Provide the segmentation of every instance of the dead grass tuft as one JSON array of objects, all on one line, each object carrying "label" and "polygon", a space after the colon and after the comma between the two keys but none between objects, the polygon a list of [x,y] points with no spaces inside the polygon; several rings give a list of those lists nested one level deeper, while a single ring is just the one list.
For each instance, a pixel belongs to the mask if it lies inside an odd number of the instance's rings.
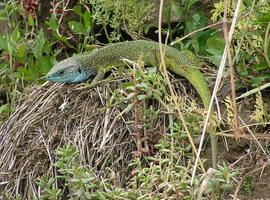
[{"label": "dead grass tuft", "polygon": [[[118,185],[124,184],[127,173],[127,163],[131,158],[131,153],[135,147],[131,134],[134,126],[129,121],[134,120],[131,113],[126,115],[113,123],[114,119],[120,111],[115,107],[107,107],[106,104],[108,96],[108,86],[92,89],[79,89],[79,85],[63,85],[46,83],[41,86],[35,86],[28,89],[18,104],[10,118],[0,129],[0,191],[10,192],[12,194],[27,194],[27,191],[37,192],[37,188],[34,184],[38,176],[49,174],[55,174],[55,169],[52,163],[56,161],[55,154],[55,149],[71,142],[79,148],[80,152],[80,157],[79,161],[81,165],[87,165],[92,167],[98,175],[104,175],[106,166],[118,174]],[[101,143],[106,144],[100,148]]]}]

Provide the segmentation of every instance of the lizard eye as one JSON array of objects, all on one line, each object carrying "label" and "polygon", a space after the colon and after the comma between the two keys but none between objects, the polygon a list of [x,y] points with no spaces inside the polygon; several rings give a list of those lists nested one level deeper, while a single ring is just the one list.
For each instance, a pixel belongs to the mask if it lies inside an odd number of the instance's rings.
[{"label": "lizard eye", "polygon": [[81,68],[80,69],[79,67],[78,72],[80,75],[82,71],[81,72]]},{"label": "lizard eye", "polygon": [[62,75],[64,74],[64,71],[60,71],[59,74]]}]

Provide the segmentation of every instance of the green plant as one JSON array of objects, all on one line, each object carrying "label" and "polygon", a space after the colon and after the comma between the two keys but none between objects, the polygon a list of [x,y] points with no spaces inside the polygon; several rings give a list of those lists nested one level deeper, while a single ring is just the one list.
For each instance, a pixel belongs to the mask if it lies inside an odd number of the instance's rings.
[{"label": "green plant", "polygon": [[255,110],[253,114],[251,115],[251,119],[252,119],[261,124],[264,126],[266,126],[267,122],[269,122],[270,118],[270,115],[267,110],[260,91],[256,93]]},{"label": "green plant", "polygon": [[[90,51],[93,49],[92,43],[95,43],[103,29],[109,41],[119,41],[121,38],[121,31],[124,20],[128,27],[133,27],[135,31],[142,32],[144,29],[144,22],[147,21],[153,12],[151,4],[144,1],[125,1],[125,3],[121,0],[116,1],[106,0],[101,1],[89,0],[78,2],[72,5],[65,1],[51,2],[51,8],[46,21],[39,21],[40,10],[35,5],[35,10],[31,10],[26,6],[27,2],[23,0],[21,4],[16,0],[6,0],[1,4],[0,17],[0,25],[5,27],[0,34],[0,57],[1,61],[0,66],[0,90],[7,94],[8,103],[12,110],[14,102],[18,98],[20,93],[27,84],[36,81],[40,83],[44,82],[43,78],[56,60],[58,56],[69,56],[75,53],[80,53]],[[1,112],[8,111],[3,107]],[[102,24],[102,30],[98,27]]]},{"label": "green plant", "polygon": [[[53,57],[51,55],[51,46],[47,38],[45,37],[43,29],[36,29],[34,19],[29,17],[27,22],[19,20],[21,18],[26,14],[20,5],[15,3],[14,1],[10,1],[10,2],[6,4],[3,10],[1,10],[0,15],[3,20],[7,25],[7,32],[0,34],[0,48],[3,52],[2,53],[2,60],[5,62],[2,68],[4,75],[1,80],[9,81],[16,79],[23,79],[27,81],[32,81],[36,80],[47,73],[51,66],[53,61]],[[26,29],[19,28],[22,26],[26,26]],[[19,21],[19,24],[13,22],[15,21]],[[19,18],[16,20],[14,19]]]},{"label": "green plant", "polygon": [[[187,38],[185,40],[181,40],[181,42],[177,42],[175,46],[180,49],[189,49],[206,60],[212,62],[215,66],[219,66],[222,57],[223,51],[225,46],[223,36],[217,30],[210,28],[202,31],[196,32],[198,30],[205,27],[207,24],[207,18],[205,12],[202,10],[198,12],[194,13],[193,8],[195,4],[199,3],[199,0],[185,1],[181,2],[172,0],[170,4],[165,7],[165,14],[168,21],[169,25],[170,40],[173,41],[172,35],[176,35],[178,38],[181,35],[186,36],[184,35],[192,34]],[[178,24],[174,27],[170,27],[170,20],[173,16],[180,16]]]},{"label": "green plant", "polygon": [[[154,150],[146,155],[130,160],[129,169],[133,172],[124,189],[114,185],[111,177],[99,177],[91,167],[80,164],[78,151],[74,145],[68,145],[57,150],[55,167],[57,176],[50,175],[41,177],[37,183],[41,190],[41,199],[59,199],[63,198],[78,199],[166,199],[170,198],[181,199],[190,199],[195,198],[194,191],[198,191],[200,180],[200,174],[196,177],[194,185],[190,185],[190,174],[193,167],[194,153],[188,140],[182,124],[175,114],[175,106],[167,91],[164,77],[151,68],[146,74],[141,66],[123,72],[126,81],[119,90],[112,91],[112,97],[109,106],[118,105],[127,113],[134,108],[139,117],[136,126],[141,128],[147,139],[151,138],[155,133]],[[7,93],[8,102],[0,107],[0,124],[8,117],[20,93],[27,84],[37,80],[41,83],[44,76],[57,58],[67,57],[73,54],[91,51],[98,40],[113,42],[125,39],[122,34],[123,30],[133,36],[147,34],[150,28],[156,26],[152,19],[155,9],[151,2],[144,0],[115,0],[86,0],[76,1],[72,6],[63,0],[53,2],[47,21],[40,21],[38,16],[30,13],[16,0],[10,0],[0,4],[0,22],[4,23],[6,28],[0,35],[0,52],[1,56],[0,71],[0,90]],[[270,31],[269,16],[270,10],[267,0],[252,1],[244,0],[241,10],[241,16],[236,30],[233,45],[237,70],[245,83],[256,86],[269,80],[269,45]],[[203,11],[193,12],[193,7],[199,0],[183,1],[171,0],[165,2],[164,14],[167,18],[170,42],[174,40],[174,36],[180,37],[191,33],[206,26],[208,21],[207,16]],[[219,66],[224,47],[224,40],[222,34],[212,28],[192,34],[175,47],[182,49],[189,49],[214,65]],[[218,198],[225,198],[234,185],[236,174],[234,170],[224,164],[217,169],[204,194],[205,198],[214,196]],[[194,138],[198,136],[202,127],[203,119],[202,110],[198,109],[195,101],[184,103],[179,97],[178,102],[181,106],[188,128]],[[256,110],[253,116],[256,121],[263,123],[269,119],[269,114],[266,110],[261,95],[256,96]],[[221,20],[224,11],[223,0],[214,6],[212,21]],[[162,131],[152,125],[161,117],[165,118]],[[227,122],[231,123],[232,116],[230,99],[225,102],[229,113]],[[229,19],[231,19],[236,0],[228,7]],[[180,16],[175,26],[170,23],[171,19],[175,15]],[[244,185],[248,193],[251,189],[251,181],[248,179]],[[244,86],[239,81],[239,87]],[[106,37],[101,37],[104,32]]]},{"label": "green plant", "polygon": [[244,192],[249,194],[253,191],[254,187],[254,177],[250,176],[247,176],[244,180],[243,184],[243,188],[242,186]]},{"label": "green plant", "polygon": [[47,199],[54,200],[61,199],[62,190],[58,188],[57,188],[55,179],[54,178],[50,178],[47,176],[43,176],[37,180],[37,185],[39,185],[42,190],[41,199]]},{"label": "green plant", "polygon": [[140,35],[150,26],[145,26],[145,22],[150,19],[154,11],[152,3],[150,3],[144,0],[140,1],[127,0],[127,1],[118,0],[114,1],[110,0],[83,0],[87,4],[91,4],[92,8],[90,13],[94,13],[93,18],[95,24],[102,26],[107,39],[111,42],[115,41],[119,41],[121,38],[121,29],[125,29],[128,33],[131,32],[132,34],[135,32]]},{"label": "green plant", "polygon": [[220,199],[224,199],[226,198],[226,194],[231,191],[234,187],[235,181],[236,175],[237,177],[238,172],[232,169],[230,169],[226,163],[223,163],[223,165],[219,165],[217,169],[214,174],[214,178],[210,180],[209,184],[205,192],[207,194],[208,194],[212,193],[216,198]]},{"label": "green plant", "polygon": [[12,111],[11,108],[10,104],[6,103],[8,104],[1,105],[0,108],[0,127],[2,124],[9,115],[11,112]]},{"label": "green plant", "polygon": [[[60,199],[64,198],[73,199],[114,199],[121,196],[121,189],[116,189],[110,184],[108,180],[101,181],[88,166],[82,166],[77,162],[78,158],[78,152],[75,146],[70,144],[65,147],[58,149],[56,153],[57,157],[57,162],[53,165],[56,167],[58,174],[55,178],[52,177],[44,176],[38,179],[37,183],[41,189],[41,199]],[[62,189],[59,188],[59,185],[64,187]],[[57,182],[58,187],[55,186]],[[122,192],[124,195],[125,193],[123,190]]]},{"label": "green plant", "polygon": [[[240,13],[241,19],[240,17],[236,26],[235,36],[234,43],[235,62],[237,67],[237,70],[243,81],[238,81],[238,87],[244,87],[243,83],[250,85],[254,87],[262,84],[266,82],[270,79],[270,75],[269,71],[270,63],[269,58],[270,54],[269,52],[270,44],[269,40],[270,36],[270,6],[268,0],[261,0],[257,1],[245,0],[241,6]],[[214,5],[212,20],[215,21],[222,18],[221,17],[224,11],[224,5],[223,1],[220,1]],[[233,9],[238,1],[234,0],[232,3],[227,5],[229,18],[230,20],[233,14]]]}]

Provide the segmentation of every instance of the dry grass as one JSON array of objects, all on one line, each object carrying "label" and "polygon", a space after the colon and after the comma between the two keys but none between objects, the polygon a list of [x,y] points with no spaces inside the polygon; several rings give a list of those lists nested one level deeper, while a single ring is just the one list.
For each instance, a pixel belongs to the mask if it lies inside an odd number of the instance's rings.
[{"label": "dry grass", "polygon": [[[124,116],[112,124],[113,120],[120,111],[115,107],[106,107],[108,95],[108,88],[104,87],[93,89],[78,89],[78,86],[72,85],[63,85],[46,83],[41,86],[32,87],[27,90],[9,119],[0,130],[0,179],[1,183],[0,187],[0,191],[10,192],[12,194],[20,194],[24,195],[28,193],[37,192],[37,187],[33,184],[38,176],[46,174],[55,174],[55,167],[52,165],[55,161],[55,150],[59,147],[71,142],[77,146],[80,150],[80,165],[89,165],[101,176],[107,166],[117,173],[119,186],[123,184],[127,176],[127,163],[131,157],[131,153],[135,146],[131,134],[133,128],[133,124],[128,122],[133,121],[132,114]],[[101,142],[105,144],[102,149],[100,147]]]}]

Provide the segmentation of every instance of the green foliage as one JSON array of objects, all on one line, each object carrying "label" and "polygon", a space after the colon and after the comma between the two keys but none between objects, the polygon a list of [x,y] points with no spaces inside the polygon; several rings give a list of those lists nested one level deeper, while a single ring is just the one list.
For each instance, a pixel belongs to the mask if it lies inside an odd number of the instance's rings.
[{"label": "green foliage", "polygon": [[[241,6],[240,12],[239,16],[243,15],[244,17],[239,18],[236,26],[236,30],[234,34],[235,40],[234,42],[235,46],[236,65],[240,75],[245,84],[250,84],[255,87],[264,83],[270,80],[270,72],[269,74],[270,62],[269,58],[270,56],[270,22],[270,5],[268,0],[263,0],[255,1],[245,0]],[[216,3],[213,11],[212,20],[215,21],[220,20],[224,11],[224,1],[219,1],[221,2]],[[228,9],[229,19],[233,16],[233,9],[235,8],[237,1],[235,0],[231,2],[233,3],[227,5]],[[241,87],[243,82],[238,82],[239,87]]]},{"label": "green foliage", "polygon": [[10,104],[6,103],[8,104],[1,105],[0,108],[0,127],[2,124],[9,115],[11,112],[12,111],[11,108]]},{"label": "green foliage", "polygon": [[[106,180],[100,181],[89,167],[79,165],[78,160],[78,152],[74,145],[68,145],[63,148],[59,148],[57,151],[58,160],[54,165],[56,168],[59,175],[53,178],[46,176],[41,177],[37,182],[41,189],[41,199],[63,199],[61,198],[70,199],[114,199],[119,195],[117,190],[112,191],[113,187],[109,184],[107,184]],[[66,186],[62,189],[57,187],[56,183]]]},{"label": "green foliage", "polygon": [[[121,78],[129,78],[127,82],[122,83],[122,88],[113,92],[113,100],[111,103],[114,105],[118,105],[122,107],[127,107],[133,108],[135,100],[141,101],[145,101],[151,99],[161,99],[164,95],[166,84],[164,78],[160,74],[156,73],[156,68],[153,68],[143,69],[143,63],[133,63],[133,69],[129,68],[128,73],[127,70],[122,71],[119,68]],[[142,110],[147,112],[151,110]],[[126,72],[130,76],[127,77]]]},{"label": "green foliage", "polygon": [[[170,28],[173,29],[168,31],[172,34],[177,33],[181,30],[183,31],[183,35],[191,34],[191,36],[180,43],[181,47],[178,48],[183,49],[189,49],[213,63],[215,66],[219,66],[222,56],[225,45],[223,35],[213,29],[208,29],[194,33],[196,31],[207,26],[207,18],[205,12],[201,11],[194,13],[193,8],[194,5],[200,1],[197,0],[190,1],[183,1],[181,5],[178,1],[172,1],[171,10],[164,9],[172,15],[181,16],[181,18],[178,24],[175,28]],[[180,45],[178,43],[176,47]],[[173,40],[172,38],[169,39]]]},{"label": "green foliage", "polygon": [[[87,166],[81,166],[77,149],[72,144],[57,150],[57,161],[54,165],[57,170],[57,176],[53,178],[51,177],[44,177],[39,180],[43,199],[71,198],[92,199],[175,199],[181,198],[184,199],[195,199],[201,183],[203,180],[199,175],[195,178],[193,186],[190,185],[191,175],[193,167],[194,155],[186,133],[183,129],[181,121],[174,116],[174,109],[172,104],[172,108],[168,107],[172,114],[169,118],[169,126],[166,131],[168,134],[160,135],[160,138],[155,145],[155,152],[151,155],[134,158],[130,160],[128,167],[128,171],[133,173],[127,181],[124,188],[120,188],[114,184],[113,178],[109,175],[101,178],[97,176],[91,168]],[[161,109],[157,104],[163,101],[165,105],[170,105],[170,96],[166,91],[166,86],[164,78],[159,74],[154,72],[152,67],[145,73],[140,63],[134,63],[134,68],[128,69],[130,72],[123,71],[123,75],[126,80],[117,90],[112,91],[112,96],[108,106],[118,106],[127,113],[135,107],[141,114],[140,125],[145,132],[145,137],[152,137],[151,131],[148,132],[149,128],[153,128],[153,122],[164,116],[161,113],[169,111],[165,109]],[[229,185],[233,187],[233,183],[235,175],[225,164],[215,172],[214,182],[209,184],[203,196],[206,197],[214,196],[221,197],[227,194],[230,190]],[[182,111],[184,114],[188,127],[191,132],[193,137],[197,137],[201,129],[200,123],[203,122],[203,113],[199,111],[194,102],[192,102],[190,107],[183,107]],[[147,106],[149,101],[151,101],[151,106]]]},{"label": "green foliage", "polygon": [[[83,166],[79,164],[78,152],[75,146],[71,145],[66,146],[57,150],[57,160],[55,164],[57,175],[54,177],[44,176],[38,179],[37,183],[40,188],[41,194],[40,199],[125,199],[164,199],[173,198],[194,199],[202,180],[195,179],[193,186],[190,185],[190,175],[191,167],[185,168],[182,162],[189,162],[183,158],[184,152],[179,149],[180,145],[176,142],[180,137],[174,134],[165,136],[156,147],[159,149],[160,153],[153,157],[145,157],[148,167],[146,167],[144,162],[138,158],[132,160],[128,167],[132,169],[134,174],[128,183],[126,190],[112,185],[113,181],[105,177],[102,178],[102,182],[95,174],[91,168],[87,166]],[[218,197],[222,197],[234,187],[234,179],[237,173],[228,168],[226,164],[222,164],[214,174],[215,178],[211,180],[205,192],[206,197],[210,195]]]},{"label": "green foliage", "polygon": [[244,179],[243,186],[243,191],[246,193],[251,194],[251,193],[254,189],[254,177],[250,176],[248,176]]},{"label": "green foliage", "polygon": [[[133,27],[135,32],[144,32],[144,23],[149,17],[153,11],[152,4],[142,1],[126,1],[123,4],[122,0],[114,1],[105,0],[101,1],[89,0],[82,1],[82,3],[78,2],[72,8],[66,7],[64,3],[52,4],[51,12],[48,16],[47,21],[39,21],[37,16],[28,13],[17,0],[10,0],[1,3],[0,18],[0,25],[4,27],[0,34],[0,57],[1,61],[0,68],[0,83],[4,87],[0,87],[7,95],[12,96],[8,99],[16,99],[17,95],[13,97],[13,91],[21,89],[29,83],[38,80],[43,83],[43,78],[52,66],[59,54],[72,55],[72,53],[80,53],[92,50],[91,43],[95,43],[102,32],[105,31],[108,41],[119,41],[121,38],[121,29],[125,20],[128,27]],[[103,29],[98,28],[101,24]]]},{"label": "green foliage", "polygon": [[[50,45],[48,41],[44,35],[44,31],[41,29],[34,31],[29,32],[19,27],[23,24],[14,24],[13,21],[8,21],[12,18],[17,15],[16,11],[19,10],[22,12],[20,5],[12,4],[14,10],[9,10],[10,4],[6,4],[5,8],[0,12],[3,22],[7,24],[7,32],[0,35],[0,50],[4,51],[2,53],[4,64],[5,64],[2,69],[5,73],[5,74],[0,81],[4,80],[9,82],[13,80],[14,78],[27,80],[28,81],[33,81],[46,74],[50,68],[52,64],[51,49]],[[31,34],[33,35],[30,39],[25,34]],[[34,25],[31,21],[30,26]],[[29,27],[29,24],[24,24]],[[26,13],[20,13],[22,15]],[[16,17],[22,17],[21,15]]]},{"label": "green foliage", "polygon": [[[131,32],[131,34],[135,33],[141,35],[146,32],[151,25],[146,23],[151,17],[155,10],[152,3],[147,1],[135,0],[125,0],[127,1],[117,0],[113,1],[109,0],[84,0],[84,2],[92,5],[91,13],[94,13],[93,18],[95,24],[102,26],[108,41],[112,42],[113,41],[119,41],[121,38],[121,29],[126,29],[127,32]],[[112,28],[112,31],[107,30]]]},{"label": "green foliage", "polygon": [[211,179],[209,183],[209,187],[207,188],[206,193],[212,193],[215,195],[217,195],[218,199],[224,199],[226,198],[226,194],[232,190],[235,186],[235,179],[238,173],[236,171],[229,168],[226,163],[223,163],[223,166],[219,165],[217,170],[216,170],[214,174],[215,178]]},{"label": "green foliage", "polygon": [[[124,39],[122,34],[123,30],[133,36],[148,34],[150,28],[156,27],[156,20],[152,18],[157,12],[152,2],[144,0],[86,0],[76,1],[71,7],[67,6],[61,1],[52,6],[52,10],[45,22],[26,12],[18,0],[11,0],[0,3],[0,21],[4,26],[0,33],[0,90],[7,94],[8,103],[0,106],[0,125],[6,119],[11,112],[15,101],[24,87],[29,83],[36,81],[42,84],[44,76],[58,57],[63,58],[74,54],[93,50],[92,44],[98,43],[98,38],[111,42],[117,42]],[[167,108],[166,112],[172,113],[172,117],[168,119],[170,124],[167,135],[163,135],[155,146],[158,153],[151,156],[131,160],[129,168],[135,172],[127,184],[126,189],[116,187],[110,178],[105,177],[102,181],[89,166],[80,166],[78,152],[74,146],[70,145],[57,151],[57,161],[54,165],[57,171],[57,177],[45,176],[39,179],[38,184],[41,189],[42,199],[61,199],[69,197],[71,199],[161,199],[176,198],[189,199],[194,198],[202,181],[198,176],[193,187],[189,184],[194,156],[181,122],[174,115],[175,109],[169,96],[166,92],[166,82],[162,76],[150,70],[146,73],[140,68],[129,70],[130,80],[122,84],[122,88],[114,92],[111,103],[125,107],[127,112],[134,108],[136,102],[148,102],[152,101],[152,105],[145,104],[141,107],[142,123],[147,131],[163,110],[158,107],[165,102]],[[270,8],[267,0],[244,0],[241,9],[240,17],[236,28],[233,44],[237,72],[246,85],[257,86],[269,80],[270,76],[269,72],[270,64],[269,58],[270,30]],[[209,22],[205,11],[192,11],[195,4],[201,2],[197,0],[183,1],[172,0],[165,1],[164,14],[168,23],[169,40],[174,41],[178,37],[189,34],[199,29],[206,27]],[[223,35],[217,30],[211,28],[193,34],[175,46],[180,49],[189,49],[215,66],[219,66],[224,48],[224,42]],[[204,193],[205,198],[210,197],[224,198],[229,191],[233,189],[236,172],[224,164],[218,168]],[[183,105],[183,113],[188,127],[193,137],[199,136],[204,116],[193,101],[188,106]],[[269,114],[266,110],[262,97],[258,92],[253,119],[263,124],[269,119]],[[211,17],[214,22],[222,19],[224,8],[224,1],[220,1],[215,4]],[[237,1],[233,0],[227,7],[230,20]],[[231,101],[227,100],[228,122],[232,123]],[[244,186],[246,193],[251,191],[251,181],[247,180]],[[173,17],[177,15],[179,19],[174,27],[169,23]],[[237,86],[242,87],[240,80]]]},{"label": "green foliage", "polygon": [[[167,199],[169,198],[176,199],[181,197],[181,199],[193,199],[194,195],[192,187],[190,185],[190,177],[187,172],[187,169],[178,165],[174,166],[174,162],[178,160],[173,161],[170,156],[169,158],[160,160],[157,157],[156,159],[152,158],[152,162],[150,162],[149,167],[144,167],[143,169],[137,168],[136,172],[136,176],[133,177],[130,184],[137,191],[139,198],[137,199]],[[137,163],[137,165],[142,165],[138,159],[136,163],[130,164],[134,167]]]},{"label": "green foliage", "polygon": [[225,45],[224,40],[221,36],[214,32],[213,32],[211,37],[207,38],[205,46],[206,46],[206,49],[205,49],[208,54],[208,58],[215,66],[219,66],[221,61]]},{"label": "green foliage", "polygon": [[[269,56],[270,58],[270,8],[268,0],[263,0],[255,1],[245,0],[241,5],[239,16],[241,16],[238,20],[234,34],[233,49],[234,49],[235,63],[236,69],[242,80],[237,82],[239,87],[244,87],[243,83],[255,87],[269,81],[270,77],[269,71],[270,65]],[[225,44],[222,32],[210,28],[210,29],[198,32],[193,34],[188,38],[180,42],[180,49],[189,49],[212,63],[216,66],[219,66],[222,57]],[[207,19],[205,13],[201,11],[196,13],[192,12],[193,6],[198,1],[183,1],[182,4],[177,1],[172,1],[172,2],[165,11],[171,15],[176,14],[181,17],[178,26],[169,29],[170,34],[178,33],[177,31],[182,30],[185,36],[186,35],[206,26]],[[211,19],[215,22],[223,20],[224,6],[224,1],[220,0],[215,3]],[[228,0],[228,20],[231,20],[237,3],[237,1],[233,0],[231,4]],[[176,39],[170,37],[171,41]]]},{"label": "green foliage", "polygon": [[255,110],[253,114],[251,115],[251,119],[252,119],[264,126],[268,123],[270,119],[270,115],[267,110],[260,91],[256,93]]},{"label": "green foliage", "polygon": [[44,177],[39,178],[37,182],[37,186],[38,184],[42,190],[41,199],[47,199],[54,200],[61,199],[61,195],[62,191],[61,189],[57,188],[56,183],[54,178],[50,178],[46,176],[42,176]]},{"label": "green foliage", "polygon": [[135,79],[133,82],[129,82],[125,83],[125,89],[128,91],[129,95],[133,96],[134,92],[141,93],[136,97],[140,100],[142,100],[152,98],[158,99],[162,97],[164,94],[165,90],[165,86],[166,86],[164,78],[159,74],[155,73],[154,68],[150,69],[146,74],[143,70],[138,68],[138,69],[133,70],[134,78]]}]

